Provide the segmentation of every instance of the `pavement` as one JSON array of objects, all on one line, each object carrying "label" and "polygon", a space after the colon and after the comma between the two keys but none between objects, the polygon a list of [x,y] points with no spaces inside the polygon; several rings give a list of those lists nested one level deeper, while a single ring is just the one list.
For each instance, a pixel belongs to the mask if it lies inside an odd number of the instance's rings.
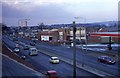
[{"label": "pavement", "polygon": [[[120,59],[120,52],[119,54],[120,50],[120,47],[119,49],[120,45],[120,44],[113,44],[111,45],[113,49],[112,50],[108,50],[107,45],[108,44],[90,44],[86,45],[82,45],[82,48],[81,45],[77,45],[77,48],[91,51],[90,53],[87,53],[93,56],[96,56],[97,57],[101,55],[106,55],[110,56],[115,59],[117,60],[115,61],[119,61]],[[86,49],[86,47],[87,47],[87,48]]]}]

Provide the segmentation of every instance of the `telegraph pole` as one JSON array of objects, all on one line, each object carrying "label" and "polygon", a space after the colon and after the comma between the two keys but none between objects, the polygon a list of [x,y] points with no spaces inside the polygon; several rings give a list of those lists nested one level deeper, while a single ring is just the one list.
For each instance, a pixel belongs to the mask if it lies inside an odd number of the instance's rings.
[{"label": "telegraph pole", "polygon": [[76,32],[76,28],[75,21],[73,21],[73,77],[76,78],[76,33],[75,35]]}]

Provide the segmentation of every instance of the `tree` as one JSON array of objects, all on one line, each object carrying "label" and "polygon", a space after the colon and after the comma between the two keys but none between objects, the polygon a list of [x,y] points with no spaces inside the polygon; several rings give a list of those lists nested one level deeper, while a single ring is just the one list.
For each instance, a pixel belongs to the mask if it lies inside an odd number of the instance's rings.
[{"label": "tree", "polygon": [[9,31],[9,27],[7,27],[7,25],[3,23],[0,24],[2,27],[2,32],[5,33]]},{"label": "tree", "polygon": [[44,26],[44,25],[43,21],[42,23],[38,24],[39,25],[38,28],[42,30],[43,30]]}]

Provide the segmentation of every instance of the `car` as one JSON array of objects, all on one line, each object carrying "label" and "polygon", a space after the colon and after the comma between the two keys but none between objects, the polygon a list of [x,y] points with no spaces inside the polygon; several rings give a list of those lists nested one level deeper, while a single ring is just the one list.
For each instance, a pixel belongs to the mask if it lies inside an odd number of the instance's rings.
[{"label": "car", "polygon": [[33,47],[29,49],[29,54],[30,56],[35,55],[37,56],[38,54],[38,52],[36,48],[34,47]]},{"label": "car", "polygon": [[15,47],[18,48],[19,48],[19,44],[16,44]]},{"label": "car", "polygon": [[35,46],[35,43],[31,42],[30,44],[31,46]]},{"label": "car", "polygon": [[58,57],[52,57],[49,59],[50,63],[55,63],[53,64],[58,63],[59,63],[59,61]]},{"label": "car", "polygon": [[29,46],[26,45],[22,48],[24,48],[24,50],[29,50]]},{"label": "car", "polygon": [[49,78],[58,78],[57,72],[54,70],[49,70],[48,72],[47,70],[47,73],[44,74]]},{"label": "car", "polygon": [[15,48],[14,51],[15,53],[19,53],[20,49],[19,48]]},{"label": "car", "polygon": [[26,59],[26,56],[25,55],[21,55],[20,58],[24,60]]},{"label": "car", "polygon": [[35,43],[36,43],[36,40],[31,40]]},{"label": "car", "polygon": [[116,62],[114,59],[108,56],[99,56],[98,59],[98,61],[103,63],[110,64],[115,64]]}]

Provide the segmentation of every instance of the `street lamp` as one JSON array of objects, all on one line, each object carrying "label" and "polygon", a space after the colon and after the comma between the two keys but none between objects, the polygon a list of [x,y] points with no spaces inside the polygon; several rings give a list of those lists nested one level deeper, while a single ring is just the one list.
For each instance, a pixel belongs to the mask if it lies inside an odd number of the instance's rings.
[{"label": "street lamp", "polygon": [[[86,29],[83,25],[84,29],[82,28],[80,26],[80,39],[81,45],[81,49],[83,47],[81,37],[81,32],[82,34],[81,30],[82,32],[84,30],[85,32],[85,36],[84,34],[85,39],[86,49],[87,52],[87,44],[86,33]],[[83,19],[84,23],[86,22],[86,18],[84,17],[75,17],[75,19]],[[82,67],[84,67],[84,54],[83,52],[82,61]]]},{"label": "street lamp", "polygon": [[76,78],[76,28],[75,21],[73,21],[73,77]]},{"label": "street lamp", "polygon": [[[75,24],[75,21],[73,21],[73,77],[76,78],[76,24]],[[84,59],[83,60],[82,66],[84,66]],[[75,17],[75,19],[79,19],[80,17]],[[84,19],[84,21],[86,21],[86,19],[85,18],[81,18]],[[85,32],[86,32],[86,29],[85,29]],[[81,29],[80,32],[81,32]],[[83,58],[85,58],[83,57]],[[80,38],[81,39],[81,38]]]}]

